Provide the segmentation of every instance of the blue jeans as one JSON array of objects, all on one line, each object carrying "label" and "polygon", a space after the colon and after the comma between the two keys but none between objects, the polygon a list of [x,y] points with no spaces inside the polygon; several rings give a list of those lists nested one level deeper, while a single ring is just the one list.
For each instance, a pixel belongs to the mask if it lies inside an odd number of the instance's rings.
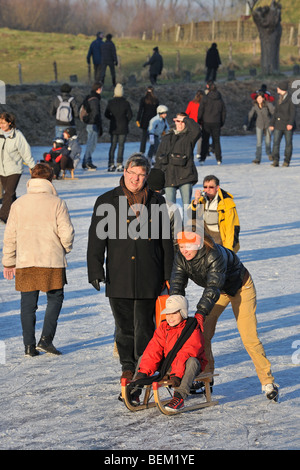
[{"label": "blue jeans", "polygon": [[190,183],[185,183],[187,184],[180,185],[176,187],[166,187],[165,190],[165,196],[167,200],[171,202],[176,203],[176,193],[178,188],[180,190],[183,205],[189,205],[191,201],[192,191],[192,184]]},{"label": "blue jeans", "polygon": [[85,153],[83,158],[82,165],[89,164],[93,163],[92,162],[92,155],[96,147],[98,139],[98,126],[94,124],[87,124],[86,126],[87,136],[87,140]]},{"label": "blue jeans", "polygon": [[265,133],[265,147],[267,156],[271,155],[271,134],[269,130],[270,129],[261,129],[257,127],[256,128],[256,135],[257,139],[256,150],[256,160],[261,161],[262,153],[262,148],[263,136]]},{"label": "blue jeans", "polygon": [[126,138],[126,134],[123,135],[113,134],[111,136],[111,144],[109,152],[109,161],[108,166],[114,165],[114,159],[115,151],[118,144],[117,163],[118,164],[123,165],[123,160],[124,150]]},{"label": "blue jeans", "polygon": [[275,162],[279,162],[280,156],[280,145],[283,134],[285,137],[285,142],[284,161],[289,164],[291,159],[293,148],[292,142],[293,132],[292,130],[288,131],[289,130],[281,130],[276,129],[274,130],[273,145],[273,150],[272,155],[274,163]]},{"label": "blue jeans", "polygon": [[[35,345],[36,343],[35,335],[36,313],[38,306],[39,291],[21,292],[21,321],[23,333],[23,339],[24,345]],[[63,289],[52,290],[47,292],[47,305],[44,318],[44,322],[41,336],[45,336],[53,340],[56,331],[58,318],[62,307],[64,297],[64,293]]]}]

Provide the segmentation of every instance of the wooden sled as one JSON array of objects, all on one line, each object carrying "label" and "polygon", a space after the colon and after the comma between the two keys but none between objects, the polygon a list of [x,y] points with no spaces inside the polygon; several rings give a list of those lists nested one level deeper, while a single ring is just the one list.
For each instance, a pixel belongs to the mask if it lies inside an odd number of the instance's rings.
[{"label": "wooden sled", "polygon": [[[68,169],[64,171],[63,170],[62,179],[64,180],[68,179],[73,180],[78,180],[78,178],[76,177],[74,177],[74,169]],[[69,171],[71,175],[71,177],[67,177],[66,175],[66,171]]]},{"label": "wooden sled", "polygon": [[[162,413],[166,415],[175,415],[183,412],[196,410],[212,406],[217,405],[219,401],[212,400],[210,388],[210,383],[213,377],[219,374],[203,373],[194,378],[194,382],[202,381],[205,385],[205,401],[194,403],[196,404],[187,404],[190,400],[186,401],[184,408],[177,411],[168,411],[165,407],[171,400],[174,396],[170,390],[171,384],[171,380],[163,380],[159,382],[154,382],[150,385],[144,387],[145,391],[143,399],[139,405],[132,405],[130,398],[129,386],[130,381],[127,379],[122,379],[121,382],[122,398],[125,405],[129,410],[134,412],[155,407],[156,406],[160,411]],[[161,388],[166,388],[169,392],[170,396],[166,399],[162,399],[160,395]],[[154,400],[150,401],[153,395]],[[191,398],[192,400],[197,398]]]}]

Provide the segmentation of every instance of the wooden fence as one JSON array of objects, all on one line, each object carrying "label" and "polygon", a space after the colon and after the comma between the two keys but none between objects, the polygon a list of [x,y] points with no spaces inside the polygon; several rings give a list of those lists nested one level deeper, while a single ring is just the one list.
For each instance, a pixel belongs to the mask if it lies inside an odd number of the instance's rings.
[{"label": "wooden fence", "polygon": [[[178,24],[168,28],[164,26],[160,33],[153,33],[152,39],[163,41],[178,42],[209,41],[252,42],[258,38],[258,31],[256,26],[253,21],[252,17],[242,17],[236,21],[230,21],[192,22],[188,24]],[[297,45],[300,46],[300,24],[282,23],[282,33],[281,44],[293,46]]]}]

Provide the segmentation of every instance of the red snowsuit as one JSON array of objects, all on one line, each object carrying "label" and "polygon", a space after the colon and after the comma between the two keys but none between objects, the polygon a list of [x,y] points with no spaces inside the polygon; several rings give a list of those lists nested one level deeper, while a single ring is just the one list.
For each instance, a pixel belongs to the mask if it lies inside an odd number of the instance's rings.
[{"label": "red snowsuit", "polygon": [[[158,369],[161,362],[167,355],[174,346],[186,323],[186,320],[182,320],[177,326],[171,327],[168,325],[167,321],[163,321],[155,331],[153,337],[148,344],[143,354],[140,364],[138,372],[146,373],[149,376],[153,375]],[[178,352],[173,362],[172,362],[170,375],[175,375],[176,377],[183,378],[185,371],[185,364],[189,357],[194,357],[198,359],[203,371],[207,363],[204,353],[204,338],[198,324],[197,326],[189,338]]]}]

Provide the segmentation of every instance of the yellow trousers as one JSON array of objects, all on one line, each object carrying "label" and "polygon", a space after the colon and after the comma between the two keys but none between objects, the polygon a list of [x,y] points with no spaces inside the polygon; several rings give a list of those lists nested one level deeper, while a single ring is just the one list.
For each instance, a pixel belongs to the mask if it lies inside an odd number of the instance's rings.
[{"label": "yellow trousers", "polygon": [[250,275],[245,284],[239,289],[235,296],[230,296],[226,294],[222,294],[210,313],[205,319],[204,326],[205,349],[206,357],[208,361],[205,372],[214,372],[214,359],[211,346],[211,341],[214,335],[217,322],[220,316],[230,302],[237,322],[237,326],[244,346],[254,364],[257,375],[262,385],[275,382],[271,372],[271,364],[267,358],[262,344],[258,337],[257,330],[256,307],[256,292],[255,287]]}]

